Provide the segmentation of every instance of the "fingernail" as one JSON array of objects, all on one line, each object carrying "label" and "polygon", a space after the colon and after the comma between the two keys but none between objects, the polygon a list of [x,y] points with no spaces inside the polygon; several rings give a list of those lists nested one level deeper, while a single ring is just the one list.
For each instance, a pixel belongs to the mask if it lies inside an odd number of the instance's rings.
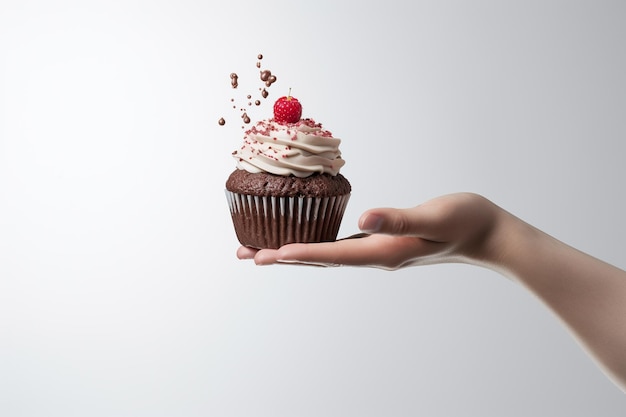
[{"label": "fingernail", "polygon": [[379,231],[382,225],[383,221],[383,217],[373,214],[367,214],[361,221],[360,228],[363,232],[370,233],[375,233]]}]

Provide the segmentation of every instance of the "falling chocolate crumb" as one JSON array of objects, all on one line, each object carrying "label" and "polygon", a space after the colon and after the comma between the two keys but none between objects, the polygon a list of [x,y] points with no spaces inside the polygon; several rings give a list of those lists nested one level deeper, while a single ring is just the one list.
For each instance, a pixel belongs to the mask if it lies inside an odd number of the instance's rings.
[{"label": "falling chocolate crumb", "polygon": [[[266,99],[269,94],[266,88],[268,88],[277,81],[277,77],[268,69],[261,69],[262,65],[261,61],[263,58],[263,54],[258,54],[256,65],[259,70],[260,78],[264,86],[259,88],[260,98],[253,98],[252,94],[247,94],[245,105],[236,102],[234,98],[229,99],[231,100],[233,110],[238,111],[242,120],[245,124],[249,124],[251,120],[247,113],[253,105],[257,106],[261,106],[261,99]],[[232,89],[235,89],[239,87],[239,77],[237,73],[233,72],[230,75]],[[219,125],[222,126],[226,124],[226,121],[223,117],[218,120]],[[240,128],[245,129],[243,125]]]}]

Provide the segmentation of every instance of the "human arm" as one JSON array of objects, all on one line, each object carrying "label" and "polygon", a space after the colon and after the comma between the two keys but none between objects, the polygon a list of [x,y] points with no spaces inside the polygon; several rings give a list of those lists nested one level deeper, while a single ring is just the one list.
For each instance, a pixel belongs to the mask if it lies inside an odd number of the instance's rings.
[{"label": "human arm", "polygon": [[626,391],[626,272],[567,245],[526,223],[478,194],[462,193],[440,197],[410,209],[397,209],[385,208],[368,210],[359,219],[359,228],[372,235],[358,239],[346,239],[333,242],[310,244],[290,244],[276,250],[257,250],[241,247],[237,255],[243,259],[253,259],[259,265],[279,263],[299,263],[321,265],[344,265],[377,267],[390,270],[416,265],[450,262],[461,262],[478,265],[498,271],[523,285],[541,299],[566,325],[611,378]]}]

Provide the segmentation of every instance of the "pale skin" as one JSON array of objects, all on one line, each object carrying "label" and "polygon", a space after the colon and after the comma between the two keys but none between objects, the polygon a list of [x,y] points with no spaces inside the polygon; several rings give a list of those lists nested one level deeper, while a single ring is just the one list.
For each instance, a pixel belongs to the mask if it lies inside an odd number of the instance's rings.
[{"label": "pale skin", "polygon": [[345,239],[334,242],[286,245],[276,250],[240,247],[237,252],[239,259],[253,259],[257,265],[289,263],[328,266],[360,266],[394,270],[411,266],[451,262],[459,262],[477,265],[497,271],[522,285],[542,300],[565,324],[610,378],[626,393],[626,272],[563,243],[514,216],[480,195],[469,193],[459,193],[439,197],[412,208],[405,209],[385,208],[369,209],[359,218],[359,227],[366,235],[360,238]]}]

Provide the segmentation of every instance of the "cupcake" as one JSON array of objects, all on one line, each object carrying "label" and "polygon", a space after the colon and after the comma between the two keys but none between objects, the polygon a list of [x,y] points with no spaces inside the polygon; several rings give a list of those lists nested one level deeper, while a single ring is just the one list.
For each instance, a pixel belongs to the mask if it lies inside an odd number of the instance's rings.
[{"label": "cupcake", "polygon": [[236,168],[226,180],[226,194],[236,235],[242,245],[257,248],[276,248],[291,243],[310,243],[336,240],[340,225],[351,191],[351,184],[339,171],[344,164],[339,147],[341,140],[335,137],[319,123],[310,118],[301,118],[302,106],[296,98],[289,95],[277,100],[274,106],[274,118],[259,121],[245,132],[242,146],[232,154],[236,161]]}]

